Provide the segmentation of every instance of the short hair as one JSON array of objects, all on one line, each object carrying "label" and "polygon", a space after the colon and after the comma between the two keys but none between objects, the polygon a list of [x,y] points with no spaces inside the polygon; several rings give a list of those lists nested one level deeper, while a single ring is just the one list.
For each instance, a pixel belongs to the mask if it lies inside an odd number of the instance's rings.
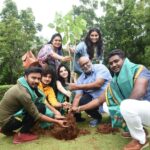
[{"label": "short hair", "polygon": [[55,71],[53,67],[49,66],[48,66],[44,68],[42,74],[42,76],[46,76],[48,74],[52,74],[50,75],[55,76]]},{"label": "short hair", "polygon": [[124,51],[123,51],[120,49],[114,49],[116,50],[112,50],[108,55],[108,61],[112,56],[117,55],[121,58],[124,59],[125,58],[125,54]]},{"label": "short hair", "polygon": [[42,73],[42,77],[47,76],[49,73],[51,76],[51,83],[49,84],[54,90],[55,92],[56,88],[56,80],[57,76],[56,78],[56,72],[53,66],[48,66],[44,68]]},{"label": "short hair", "polygon": [[24,74],[27,75],[31,74],[32,73],[38,73],[42,74],[43,70],[41,67],[32,67],[34,66],[30,67],[26,69],[25,68]]}]

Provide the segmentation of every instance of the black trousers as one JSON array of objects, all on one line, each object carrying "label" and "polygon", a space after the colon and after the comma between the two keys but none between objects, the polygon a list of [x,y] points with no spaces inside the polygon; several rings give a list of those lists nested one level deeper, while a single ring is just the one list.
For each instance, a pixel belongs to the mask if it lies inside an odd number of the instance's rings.
[{"label": "black trousers", "polygon": [[[21,121],[17,119],[13,116],[12,116],[6,124],[2,127],[1,132],[6,135],[13,135],[14,132],[13,131],[17,129],[21,128],[20,131],[22,133],[29,133],[31,128],[33,127],[36,122],[34,118],[29,114],[26,112],[24,112],[24,116],[22,120],[23,121]],[[40,103],[37,103],[35,104],[37,108],[40,113],[45,114],[46,109],[44,104]]]},{"label": "black trousers", "polygon": [[[98,112],[98,107],[96,107],[96,108],[84,111],[92,117],[92,118],[101,120],[102,119],[102,115]],[[92,101],[93,98],[91,98],[93,97],[88,94],[86,92],[81,98],[79,102],[79,106],[84,105]]]}]

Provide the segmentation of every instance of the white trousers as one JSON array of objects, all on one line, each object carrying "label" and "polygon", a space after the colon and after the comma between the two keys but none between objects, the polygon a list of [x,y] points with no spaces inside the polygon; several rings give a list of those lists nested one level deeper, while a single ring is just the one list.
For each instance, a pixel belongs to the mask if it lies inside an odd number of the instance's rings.
[{"label": "white trousers", "polygon": [[132,138],[137,140],[142,144],[144,144],[146,141],[146,135],[143,129],[143,125],[148,126],[150,127],[150,102],[146,101],[130,99],[129,99],[122,101],[120,106],[120,110],[125,120],[129,130],[132,137]]},{"label": "white trousers", "polygon": [[110,115],[108,107],[106,102],[103,103],[103,108],[104,112],[105,112]]}]

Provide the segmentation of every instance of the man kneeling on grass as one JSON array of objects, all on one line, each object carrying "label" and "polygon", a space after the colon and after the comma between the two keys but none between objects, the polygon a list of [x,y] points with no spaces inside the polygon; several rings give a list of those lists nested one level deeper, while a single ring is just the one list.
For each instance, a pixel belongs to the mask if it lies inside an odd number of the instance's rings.
[{"label": "man kneeling on grass", "polygon": [[91,101],[90,103],[81,106],[76,108],[72,108],[73,110],[78,112],[96,107],[100,105],[106,101],[109,111],[110,117],[111,115],[112,126],[114,127],[118,127],[123,128],[126,134],[122,134],[122,136],[132,138],[132,141],[123,148],[123,150],[141,150],[149,146],[149,142],[147,138],[148,134],[144,128],[143,126],[149,126],[150,128],[150,72],[145,66],[133,63],[127,58],[125,58],[125,53],[121,50],[117,49],[112,51],[111,51],[108,57],[108,60],[109,66],[113,74],[113,78],[105,93],[104,93],[100,96],[98,100]]},{"label": "man kneeling on grass", "polygon": [[[41,79],[42,69],[38,67],[31,67],[25,70],[25,76],[18,79],[17,84],[12,87],[6,92],[4,96],[0,102],[0,130],[3,134],[7,135],[11,135],[15,132],[13,131],[16,130],[20,128],[20,131],[14,135],[13,143],[15,144],[22,143],[28,141],[34,140],[38,138],[38,136],[31,133],[30,130],[38,120],[46,122],[50,122],[59,124],[60,126],[65,127],[67,122],[64,120],[59,120],[51,118],[45,115],[46,111],[46,108],[44,103],[43,102],[44,97],[42,93],[37,89],[37,87]],[[22,118],[21,120],[17,120],[16,113],[21,110],[22,110]]]}]

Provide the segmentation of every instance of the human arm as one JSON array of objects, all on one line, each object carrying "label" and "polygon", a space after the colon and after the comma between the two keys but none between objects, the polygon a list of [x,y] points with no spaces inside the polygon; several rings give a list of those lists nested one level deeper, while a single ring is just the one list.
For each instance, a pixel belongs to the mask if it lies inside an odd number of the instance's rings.
[{"label": "human arm", "polygon": [[56,85],[57,85],[57,89],[62,93],[68,97],[72,96],[71,95],[71,92],[70,91],[65,89],[62,85],[60,81],[57,80]]},{"label": "human arm", "polygon": [[141,99],[141,96],[142,98],[145,94],[147,90],[148,82],[149,81],[145,78],[140,78],[135,81],[133,89],[130,96],[128,97],[131,99]]},{"label": "human arm", "polygon": [[64,62],[72,60],[71,59],[71,57],[69,56],[62,56],[58,54],[53,51],[50,53],[51,58],[52,56],[53,58]]},{"label": "human arm", "polygon": [[48,99],[48,101],[53,107],[58,108],[62,108],[63,106],[63,104],[59,102],[58,101],[56,98],[55,92],[54,92],[53,88],[50,88],[49,90],[48,97],[47,101]]},{"label": "human arm", "polygon": [[58,99],[57,101],[56,96],[54,91],[51,87],[51,91],[49,92],[48,99],[49,103],[56,108],[61,108],[68,109],[66,108],[70,107],[70,103],[66,102],[62,103],[58,102]]},{"label": "human arm", "polygon": [[130,96],[128,97],[132,99],[137,99],[139,100],[145,97],[146,95],[147,97],[148,92],[147,94],[149,84],[150,76],[150,71],[145,67],[142,68],[143,67],[141,66],[142,70],[138,76],[138,70],[135,75],[135,80],[133,89]]},{"label": "human arm", "polygon": [[42,114],[40,114],[40,120],[43,121],[53,123],[55,123],[62,127],[69,127],[66,125],[67,121],[66,120],[62,120],[54,119]]},{"label": "human arm", "polygon": [[47,107],[56,115],[54,116],[58,115],[56,116],[61,116],[61,113],[56,109],[52,106],[46,101],[47,102],[45,102]]},{"label": "human arm", "polygon": [[73,100],[73,102],[72,106],[76,106],[76,108],[79,104],[80,98],[81,98],[83,94],[76,94]]},{"label": "human arm", "polygon": [[32,100],[31,101],[31,97],[28,93],[24,93],[26,92],[23,88],[24,91],[22,92],[23,94],[20,95],[18,100],[18,104],[19,102],[27,112],[33,117],[35,121],[37,120],[41,120],[43,121],[56,123],[63,127],[67,127],[65,126],[66,122],[65,120],[57,120],[44,115],[40,113],[39,112],[36,106]]},{"label": "human arm", "polygon": [[104,103],[106,101],[105,96],[105,92],[103,92],[101,96],[98,98],[94,99],[88,103],[84,105],[77,107],[72,107],[72,111],[79,112],[92,109],[98,107]]},{"label": "human arm", "polygon": [[103,86],[103,85],[105,81],[104,79],[100,78],[98,79],[97,79],[93,82],[85,84],[80,84],[72,83],[68,83],[68,89],[71,90],[87,90],[99,88],[102,86]]}]

